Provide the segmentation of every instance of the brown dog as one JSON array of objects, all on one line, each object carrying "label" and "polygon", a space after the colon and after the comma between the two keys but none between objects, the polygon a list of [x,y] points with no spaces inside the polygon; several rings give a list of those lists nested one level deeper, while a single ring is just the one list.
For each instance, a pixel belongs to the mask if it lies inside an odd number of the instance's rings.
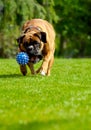
[{"label": "brown dog", "polygon": [[[30,58],[28,65],[30,69],[32,74],[39,73],[41,73],[41,75],[48,75],[49,77],[50,73],[50,70],[52,66],[54,59],[55,43],[55,33],[53,28],[51,24],[44,20],[40,19],[33,19],[29,21],[28,21],[23,25],[22,29],[22,33],[21,35],[17,40],[19,44],[19,51],[22,52],[22,51],[27,53],[29,56],[29,60]],[[43,60],[41,67],[40,67],[35,73],[34,68],[33,64],[36,63],[41,60],[42,58]],[[27,72],[26,65],[20,65],[20,69],[23,75],[26,75]]]}]

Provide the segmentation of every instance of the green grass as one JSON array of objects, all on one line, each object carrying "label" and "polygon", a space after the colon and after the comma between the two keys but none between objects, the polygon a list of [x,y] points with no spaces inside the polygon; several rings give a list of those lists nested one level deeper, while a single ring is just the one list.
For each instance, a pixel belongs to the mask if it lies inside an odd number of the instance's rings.
[{"label": "green grass", "polygon": [[29,68],[27,76],[22,76],[19,70],[18,64],[17,64],[15,60],[9,59],[1,59],[0,62],[0,130],[91,130],[91,59],[55,59],[55,60],[50,77],[43,77],[39,75],[32,76],[30,73]]}]

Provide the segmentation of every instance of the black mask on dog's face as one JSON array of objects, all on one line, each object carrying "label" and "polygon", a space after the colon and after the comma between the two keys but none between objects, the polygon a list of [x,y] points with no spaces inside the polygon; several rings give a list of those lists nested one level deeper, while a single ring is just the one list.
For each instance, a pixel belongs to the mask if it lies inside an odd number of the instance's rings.
[{"label": "black mask on dog's face", "polygon": [[21,51],[27,51],[27,53],[37,55],[40,53],[40,49],[41,51],[43,46],[41,46],[47,42],[46,39],[46,33],[44,32],[39,32],[37,33],[32,34],[30,33],[26,33],[18,38],[17,41],[19,43],[19,47]]},{"label": "black mask on dog's face", "polygon": [[39,42],[30,40],[30,43],[25,42],[23,45],[29,55],[34,54],[35,55],[39,55],[40,54],[40,50],[41,44]]}]

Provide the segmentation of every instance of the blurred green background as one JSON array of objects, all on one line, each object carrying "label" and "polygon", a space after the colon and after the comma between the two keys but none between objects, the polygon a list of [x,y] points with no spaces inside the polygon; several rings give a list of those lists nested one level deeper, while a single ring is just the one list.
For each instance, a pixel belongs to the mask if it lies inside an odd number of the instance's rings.
[{"label": "blurred green background", "polygon": [[25,22],[30,19],[35,18],[40,18],[48,20],[49,22],[53,24],[56,34],[56,49],[55,56],[58,57],[74,58],[81,57],[91,57],[91,0],[0,0],[0,58],[10,58],[15,57],[15,56],[17,52],[17,48],[18,44],[17,45],[16,39],[20,34],[21,28],[24,23]]}]

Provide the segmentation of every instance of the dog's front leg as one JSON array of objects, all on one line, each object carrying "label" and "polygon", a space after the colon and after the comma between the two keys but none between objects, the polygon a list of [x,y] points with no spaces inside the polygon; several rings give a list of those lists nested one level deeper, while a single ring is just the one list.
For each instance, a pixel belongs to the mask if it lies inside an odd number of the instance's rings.
[{"label": "dog's front leg", "polygon": [[[51,67],[48,66],[53,66],[52,65],[51,60],[53,56],[53,53],[52,52],[48,52],[47,55],[44,56],[42,65],[40,71],[41,75],[45,75],[43,76],[48,75],[49,76],[50,75],[50,71]],[[51,65],[50,64],[51,62]]]},{"label": "dog's front leg", "polygon": [[20,65],[20,69],[21,73],[25,76],[27,74],[27,70],[26,65]]},{"label": "dog's front leg", "polygon": [[28,65],[31,71],[31,74],[36,74],[34,70],[34,67],[33,63],[29,62]]}]

